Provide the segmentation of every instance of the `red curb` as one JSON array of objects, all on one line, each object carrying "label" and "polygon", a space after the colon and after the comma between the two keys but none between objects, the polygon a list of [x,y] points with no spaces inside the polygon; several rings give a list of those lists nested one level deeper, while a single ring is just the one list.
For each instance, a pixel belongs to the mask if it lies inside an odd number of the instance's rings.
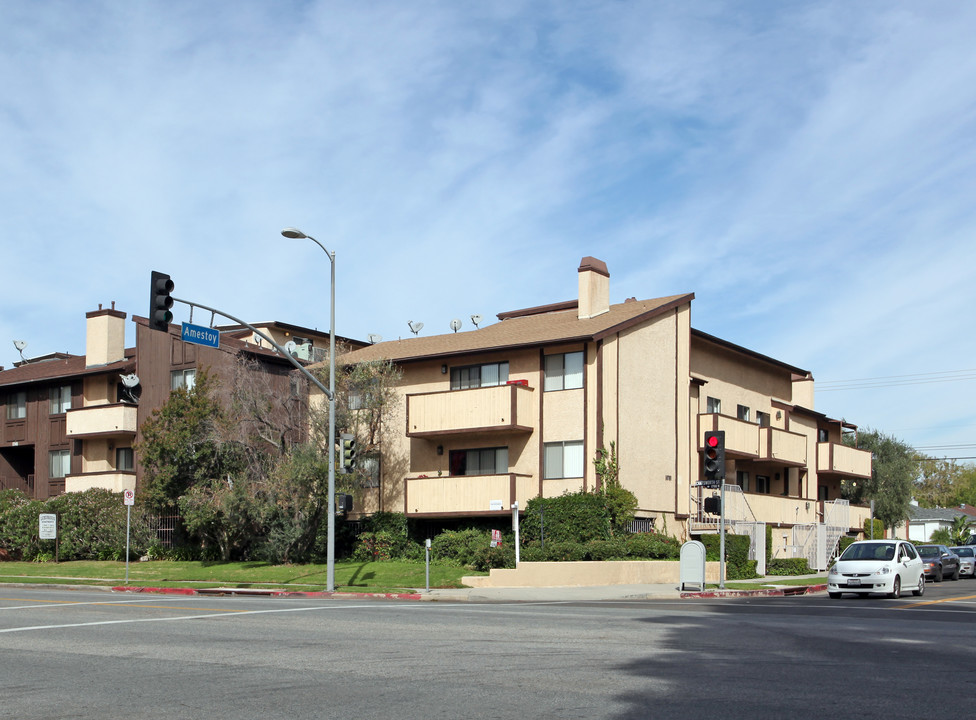
[{"label": "red curb", "polygon": [[[423,596],[418,593],[355,593],[292,591],[283,590],[281,591],[270,591],[266,594],[271,597],[299,597],[345,599],[345,598],[356,599],[372,598],[406,600],[420,600]],[[197,595],[204,594],[195,589],[189,588],[169,588],[125,586],[117,586],[110,589],[115,592],[172,594],[187,595]],[[233,589],[227,588],[225,594],[233,594]]]},{"label": "red curb", "polygon": [[185,595],[194,595],[198,594],[196,590],[189,588],[163,588],[147,587],[125,586],[117,586],[111,588],[112,591],[117,592],[144,593],[178,594]]}]

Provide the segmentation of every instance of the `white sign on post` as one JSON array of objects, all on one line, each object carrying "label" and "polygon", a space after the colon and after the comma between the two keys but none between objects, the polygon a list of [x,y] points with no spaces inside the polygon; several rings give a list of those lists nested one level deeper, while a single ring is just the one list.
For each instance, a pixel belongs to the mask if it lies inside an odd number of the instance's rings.
[{"label": "white sign on post", "polygon": [[44,540],[50,540],[57,539],[57,514],[44,513],[39,515],[39,539]]},{"label": "white sign on post", "polygon": [[134,491],[130,489],[125,489],[123,495],[124,505],[130,506],[134,505]]}]

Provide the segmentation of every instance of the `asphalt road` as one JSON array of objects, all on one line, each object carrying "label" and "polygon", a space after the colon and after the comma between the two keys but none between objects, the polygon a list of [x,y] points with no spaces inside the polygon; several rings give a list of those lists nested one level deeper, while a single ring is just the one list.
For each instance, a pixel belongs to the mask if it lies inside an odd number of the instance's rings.
[{"label": "asphalt road", "polygon": [[[710,600],[492,604],[292,598],[145,596],[0,586],[0,717],[21,720],[76,718],[638,718],[929,717],[936,707],[940,715],[969,717],[976,685],[976,581],[928,585],[924,598],[829,600],[826,595]],[[940,678],[944,691],[936,698],[930,678]]]}]

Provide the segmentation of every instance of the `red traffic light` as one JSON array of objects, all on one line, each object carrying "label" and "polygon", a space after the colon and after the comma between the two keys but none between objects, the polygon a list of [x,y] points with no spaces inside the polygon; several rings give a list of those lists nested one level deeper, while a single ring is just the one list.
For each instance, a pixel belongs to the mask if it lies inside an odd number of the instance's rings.
[{"label": "red traffic light", "polygon": [[705,440],[707,445],[712,448],[717,447],[719,443],[719,439],[717,435],[713,434],[707,435]]}]

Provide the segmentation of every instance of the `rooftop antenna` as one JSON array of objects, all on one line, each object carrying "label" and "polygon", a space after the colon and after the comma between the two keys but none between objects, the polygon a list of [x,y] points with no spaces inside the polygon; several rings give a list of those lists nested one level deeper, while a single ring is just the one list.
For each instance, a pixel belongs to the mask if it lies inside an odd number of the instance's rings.
[{"label": "rooftop antenna", "polygon": [[472,322],[475,326],[477,328],[483,319],[482,315],[478,314],[471,314],[470,318]]},{"label": "rooftop antenna", "polygon": [[15,347],[19,352],[23,362],[26,363],[30,361],[24,357],[23,351],[27,346],[28,342],[21,340],[14,340],[13,343]]},{"label": "rooftop antenna", "polygon": [[455,318],[450,321],[450,328],[456,333],[460,329],[462,325],[462,320]]},{"label": "rooftop antenna", "polygon": [[415,336],[419,334],[419,331],[423,328],[424,324],[423,322],[418,322],[408,321],[408,325]]},{"label": "rooftop antenna", "polygon": [[370,344],[375,344],[382,341],[382,336],[378,334],[372,333],[367,334],[367,338]]}]

